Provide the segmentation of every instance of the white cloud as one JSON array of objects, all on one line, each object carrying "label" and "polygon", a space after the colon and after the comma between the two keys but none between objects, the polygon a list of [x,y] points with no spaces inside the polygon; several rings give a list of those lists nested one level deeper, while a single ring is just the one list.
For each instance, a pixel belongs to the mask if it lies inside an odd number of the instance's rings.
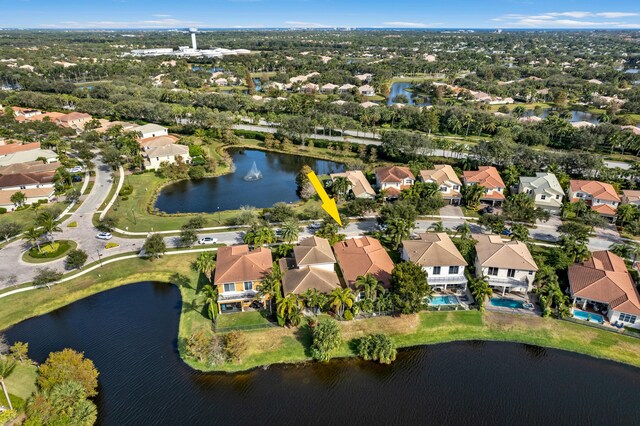
[{"label": "white cloud", "polygon": [[393,21],[389,22],[384,22],[383,25],[393,27],[400,27],[415,28],[419,28],[426,27],[427,25],[423,23],[412,22],[396,21]]},{"label": "white cloud", "polygon": [[[513,14],[509,14],[493,18],[492,21],[499,22],[501,27],[552,28],[633,28],[640,27],[640,22],[635,23],[616,20],[620,18],[640,16],[640,13],[624,12],[599,12],[570,11],[566,12],[551,12],[535,15]],[[600,20],[597,18],[604,18],[608,20]]]},{"label": "white cloud", "polygon": [[169,14],[154,14],[151,16],[159,18],[170,18],[173,16]]},{"label": "white cloud", "polygon": [[142,28],[147,29],[160,28],[176,28],[198,26],[202,26],[202,22],[194,21],[182,20],[171,18],[156,19],[133,21],[65,21],[54,24],[47,24],[42,26],[49,28],[54,28],[95,29],[109,29]]},{"label": "white cloud", "polygon": [[295,21],[286,21],[285,24],[290,27],[297,28],[332,28],[333,26],[328,25],[320,23],[309,22]]}]

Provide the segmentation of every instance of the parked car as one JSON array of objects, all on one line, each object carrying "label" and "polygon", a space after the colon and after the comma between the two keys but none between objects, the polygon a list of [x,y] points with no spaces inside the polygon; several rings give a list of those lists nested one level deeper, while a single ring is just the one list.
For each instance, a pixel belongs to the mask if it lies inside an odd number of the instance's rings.
[{"label": "parked car", "polygon": [[104,240],[109,240],[112,238],[112,234],[108,232],[101,232],[96,235],[96,238]]},{"label": "parked car", "polygon": [[482,215],[483,214],[487,214],[494,213],[494,208],[491,206],[486,206],[485,208],[481,210]]},{"label": "parked car", "polygon": [[203,237],[197,242],[202,245],[207,244],[213,244],[217,243],[218,239],[213,237]]},{"label": "parked car", "polygon": [[501,234],[506,236],[510,236],[514,233],[509,229],[504,229],[501,233]]},{"label": "parked car", "polygon": [[83,168],[82,166],[75,166],[72,168],[67,170],[71,173],[82,173],[84,169]]},{"label": "parked car", "polygon": [[321,227],[321,223],[317,222],[314,222],[308,225],[308,227],[309,229],[314,230],[319,229]]},{"label": "parked car", "polygon": [[82,182],[83,178],[81,175],[76,175],[72,176],[72,182]]}]

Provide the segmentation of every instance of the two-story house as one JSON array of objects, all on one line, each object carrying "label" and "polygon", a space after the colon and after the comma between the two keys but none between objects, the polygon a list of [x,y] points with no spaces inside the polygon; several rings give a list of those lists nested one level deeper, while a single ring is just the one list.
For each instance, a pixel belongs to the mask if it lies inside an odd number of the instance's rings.
[{"label": "two-story house", "polygon": [[635,205],[640,207],[640,190],[623,190],[622,193],[623,191],[622,203]]},{"label": "two-story house", "polygon": [[311,289],[315,289],[323,293],[329,293],[335,289],[341,287],[340,281],[335,271],[336,260],[328,240],[319,237],[313,236],[301,241],[293,250],[293,257],[280,259],[279,264],[282,275],[282,287],[285,295],[291,293],[302,294]]},{"label": "two-story house", "polygon": [[[366,237],[352,238],[334,244],[334,252],[346,286],[355,289],[355,283],[358,276],[362,276],[370,274],[387,290],[390,286],[391,274],[395,265],[387,252],[378,240],[371,237],[365,236]],[[360,293],[359,297],[364,296]]]},{"label": "two-story house", "polygon": [[486,277],[491,287],[503,294],[513,291],[523,293],[531,291],[536,272],[538,268],[525,243],[518,241],[503,241],[499,235],[473,235],[478,242],[476,248],[475,268],[477,277]]},{"label": "two-story house", "polygon": [[466,290],[467,282],[464,272],[467,263],[450,238],[447,233],[424,233],[419,235],[419,239],[402,241],[402,258],[420,265],[427,274],[428,283],[433,287],[445,290],[453,288]]},{"label": "two-story house", "polygon": [[569,266],[568,273],[572,302],[581,308],[588,319],[589,311],[584,311],[589,309],[597,313],[602,313],[610,323],[636,328],[640,328],[640,296],[622,258],[608,251],[598,251],[592,253],[592,258],[582,263]]},{"label": "two-story house", "polygon": [[219,294],[217,303],[219,312],[235,311],[239,310],[243,311],[253,303],[258,288],[265,276],[272,270],[272,252],[267,248],[261,247],[250,251],[248,245],[220,247],[218,250],[214,278],[214,283],[217,287]]},{"label": "two-story house", "polygon": [[559,213],[561,209],[564,192],[555,175],[551,173],[536,173],[535,177],[520,176],[518,192],[527,194],[534,199],[535,206],[549,211],[552,213]]},{"label": "two-story house", "polygon": [[189,155],[189,149],[187,146],[176,144],[170,144],[161,146],[152,147],[142,152],[142,155],[144,159],[144,164],[146,169],[157,170],[160,168],[161,164],[166,162],[172,164],[176,163],[179,156],[184,163],[191,163],[191,158]]},{"label": "two-story house", "polygon": [[587,205],[602,216],[612,221],[615,220],[618,205],[620,204],[621,200],[613,186],[610,184],[597,181],[581,180],[570,180],[569,196],[570,202],[576,202],[583,199]]},{"label": "two-story house", "polygon": [[168,135],[168,128],[152,123],[144,125],[135,127],[131,130],[135,132],[140,134],[140,138],[143,139],[160,136],[164,136]]},{"label": "two-story house", "polygon": [[437,184],[444,200],[450,204],[459,205],[461,200],[461,191],[462,183],[453,169],[450,165],[435,165],[433,170],[422,170],[420,173],[420,177],[423,182],[433,183]]},{"label": "two-story house", "polygon": [[330,174],[330,178],[334,180],[338,177],[345,177],[351,182],[351,186],[350,190],[355,198],[364,198],[371,199],[375,198],[375,192],[369,183],[366,177],[362,171],[358,170],[354,170],[352,171],[348,171],[341,173],[336,173]]},{"label": "two-story house", "polygon": [[505,188],[505,185],[497,169],[492,166],[480,166],[477,171],[463,171],[463,178],[464,184],[468,186],[476,184],[485,188],[485,193],[480,200],[480,201],[494,206],[501,205],[505,198],[504,192]]},{"label": "two-story house", "polygon": [[395,198],[400,194],[401,190],[411,187],[415,181],[415,177],[408,167],[398,166],[388,166],[375,169],[376,184],[380,191],[383,191],[388,198]]}]

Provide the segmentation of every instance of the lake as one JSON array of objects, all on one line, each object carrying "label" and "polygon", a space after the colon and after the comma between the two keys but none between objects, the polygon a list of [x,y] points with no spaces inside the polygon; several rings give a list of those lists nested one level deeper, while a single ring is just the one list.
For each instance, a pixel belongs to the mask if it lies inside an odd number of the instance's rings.
[{"label": "lake", "polygon": [[[394,82],[391,86],[390,91],[390,95],[387,102],[387,105],[392,105],[394,104],[393,100],[396,96],[401,95],[405,95],[409,100],[408,105],[415,105],[414,97],[415,93],[409,90],[413,87],[413,84],[409,82]],[[424,102],[418,105],[420,106],[431,105],[428,99],[423,96]]]},{"label": "lake", "polygon": [[[595,114],[585,111],[574,110],[570,110],[571,117],[568,121],[572,122],[576,122],[585,121],[594,124],[599,124],[599,115]],[[547,117],[553,110],[549,108],[543,108],[542,113],[538,116],[543,119]],[[534,114],[533,110],[526,110],[525,116],[533,116]]]},{"label": "lake", "polygon": [[[167,185],[159,194],[155,207],[167,213],[190,212],[211,212],[238,209],[242,206],[249,205],[259,208],[270,207],[276,202],[297,202],[299,198],[296,193],[296,175],[305,164],[310,166],[318,175],[344,171],[344,164],[295,155],[268,152],[246,149],[244,150],[230,150],[235,168],[235,172],[221,176],[194,181],[186,180]],[[250,182],[243,179],[251,169],[254,161],[263,178]]]},{"label": "lake", "polygon": [[181,304],[179,290],[172,285],[146,282],[122,287],[89,297],[48,314],[22,322],[5,331],[9,342],[28,341],[31,358],[43,363],[49,352],[69,347],[85,353],[99,369],[98,425],[281,424],[478,424],[501,425],[528,424],[635,424],[640,414],[637,396],[640,392],[640,369],[571,353],[518,344],[481,342],[461,342],[401,351],[395,364],[386,366],[355,360],[339,360],[324,364],[310,363],[297,366],[274,366],[240,374],[207,374],[193,371],[180,360],[177,348],[177,334]]}]

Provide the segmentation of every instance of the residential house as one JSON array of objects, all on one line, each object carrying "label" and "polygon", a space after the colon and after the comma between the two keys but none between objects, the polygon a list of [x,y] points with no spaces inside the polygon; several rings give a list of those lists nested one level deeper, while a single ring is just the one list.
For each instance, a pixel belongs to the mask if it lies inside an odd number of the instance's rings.
[{"label": "residential house", "polygon": [[324,94],[331,94],[335,92],[338,87],[337,85],[330,83],[329,83],[322,85],[320,88],[320,92]]},{"label": "residential house", "polygon": [[267,248],[261,247],[250,251],[248,245],[223,246],[218,249],[214,279],[219,294],[217,303],[219,312],[235,311],[239,310],[244,311],[254,300],[257,293],[257,288],[265,277],[272,269],[272,252]]},{"label": "residential house", "polygon": [[57,162],[58,158],[57,154],[51,150],[41,148],[39,142],[23,144],[15,143],[0,146],[0,167],[8,166],[16,164],[27,163],[43,160],[46,163],[50,163]]},{"label": "residential house", "polygon": [[640,207],[640,190],[622,190],[623,194],[622,201],[625,204],[632,204]]},{"label": "residential house", "polygon": [[313,94],[319,91],[319,87],[317,84],[313,83],[306,83],[300,87],[300,92],[308,94]]},{"label": "residential house", "polygon": [[374,107],[376,107],[380,106],[380,105],[374,102],[367,101],[359,104],[362,107],[366,109]]},{"label": "residential house", "polygon": [[26,195],[24,203],[27,205],[42,202],[49,202],[54,199],[55,193],[54,195],[55,189],[52,187],[32,187],[32,188],[16,190],[0,190],[0,207],[4,208],[8,211],[12,211],[16,208],[15,204],[11,201],[11,196],[17,192],[21,192]]},{"label": "residential house", "polygon": [[189,155],[189,149],[187,146],[175,144],[166,145],[150,148],[142,152],[146,169],[158,170],[161,164],[165,162],[172,164],[176,163],[179,156],[185,163],[191,163],[191,158]]},{"label": "residential house", "polygon": [[427,274],[427,280],[432,287],[444,290],[451,288],[466,289],[467,283],[467,279],[464,273],[467,263],[450,238],[447,233],[423,233],[419,235],[419,239],[402,241],[402,258],[420,265]]},{"label": "residential house", "polygon": [[373,77],[373,75],[369,73],[365,73],[365,74],[356,75],[353,77],[362,82],[366,82],[370,81]]},{"label": "residential house", "polygon": [[164,127],[153,123],[135,127],[131,130],[140,134],[140,138],[143,139],[160,136],[164,136],[168,135],[168,128]]},{"label": "residential house", "polygon": [[572,302],[584,310],[590,308],[603,313],[611,324],[617,323],[635,328],[640,328],[640,298],[635,283],[628,271],[623,259],[610,251],[598,251],[592,253],[592,257],[581,264],[574,264],[569,266],[568,273]]},{"label": "residential house", "polygon": [[338,89],[338,93],[343,94],[352,93],[352,91],[357,87],[349,83],[341,85]]},{"label": "residential house", "polygon": [[363,276],[369,274],[373,275],[382,286],[387,289],[390,287],[391,274],[394,268],[394,263],[384,248],[378,240],[371,237],[366,236],[364,237],[348,239],[334,244],[334,250],[345,284],[355,290],[355,282],[358,276]]},{"label": "residential house", "polygon": [[360,87],[359,86],[358,91],[359,93],[364,96],[371,97],[376,95],[375,90],[372,86],[368,85],[364,85]]},{"label": "residential house", "polygon": [[513,291],[524,293],[531,291],[536,272],[538,268],[526,244],[520,241],[503,241],[499,235],[475,235],[474,238],[478,241],[476,248],[475,268],[477,277],[486,277],[491,287],[503,293]]},{"label": "residential house", "polygon": [[421,180],[426,183],[433,183],[437,184],[444,200],[450,204],[459,205],[461,200],[461,192],[462,183],[453,169],[450,165],[435,165],[433,170],[422,170],[420,173]]},{"label": "residential house", "polygon": [[291,293],[298,294],[302,294],[308,290],[315,289],[323,293],[329,293],[335,289],[341,287],[340,281],[335,271],[335,267],[336,259],[333,253],[329,242],[325,239],[313,236],[302,240],[298,246],[294,247],[293,251],[294,257],[280,259],[279,263],[280,269],[283,275],[282,279],[283,291],[285,295]]},{"label": "residential house", "polygon": [[355,198],[364,198],[371,199],[375,198],[376,193],[375,192],[369,183],[363,172],[359,170],[352,171],[347,171],[343,173],[334,173],[329,175],[334,182],[336,178],[341,177],[345,177],[351,182],[351,186],[350,190]]},{"label": "residential house", "polygon": [[158,136],[144,139],[139,141],[141,147],[143,151],[147,151],[152,148],[155,148],[169,145],[174,144],[178,141],[177,137],[170,135],[165,136]]},{"label": "residential house", "polygon": [[396,197],[400,194],[401,190],[411,187],[415,181],[415,177],[408,167],[400,166],[388,166],[375,169],[376,184],[380,191],[384,191],[385,195],[390,198]]},{"label": "residential house", "polygon": [[562,202],[564,193],[555,175],[551,173],[536,173],[536,177],[520,177],[518,192],[527,194],[534,199],[535,206],[549,211],[553,213],[559,213],[562,206]]},{"label": "residential house", "polygon": [[463,176],[464,184],[468,186],[475,184],[479,185],[485,188],[485,193],[479,201],[493,205],[500,205],[505,199],[504,191],[505,185],[499,173],[495,167],[491,166],[480,166],[477,171],[464,171]]},{"label": "residential house", "polygon": [[615,220],[617,208],[621,201],[616,191],[611,184],[597,181],[581,180],[570,180],[569,197],[570,202],[576,202],[583,199],[587,205],[602,216],[612,221]]},{"label": "residential house", "polygon": [[78,132],[84,130],[85,125],[92,120],[92,116],[88,114],[84,113],[76,112],[72,112],[61,116],[56,119],[56,123],[60,126],[74,129]]},{"label": "residential house", "polygon": [[53,178],[55,171],[51,171],[49,172],[25,173],[19,173],[0,175],[0,190],[14,190],[14,191],[33,188],[48,187],[54,187]]}]

